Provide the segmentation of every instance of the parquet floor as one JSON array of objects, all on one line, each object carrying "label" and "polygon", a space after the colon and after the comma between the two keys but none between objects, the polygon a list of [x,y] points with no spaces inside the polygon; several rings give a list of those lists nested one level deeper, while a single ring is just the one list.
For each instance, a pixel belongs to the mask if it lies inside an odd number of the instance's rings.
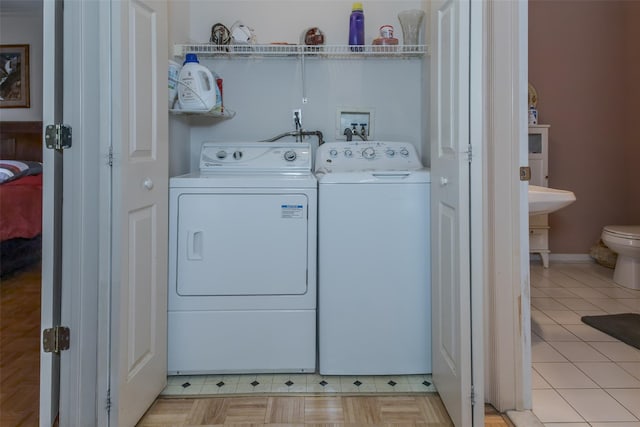
[{"label": "parquet floor", "polygon": [[[227,426],[277,427],[354,427],[358,426],[397,427],[442,427],[453,426],[439,396],[435,393],[413,395],[367,396],[264,396],[181,398],[159,398],[139,422],[138,427],[190,426],[222,427]],[[485,418],[485,427],[509,427],[509,423],[491,407],[487,407]]]},{"label": "parquet floor", "polygon": [[39,395],[40,291],[41,286],[40,265],[37,264],[12,276],[1,279],[0,288],[0,426],[38,426]]}]

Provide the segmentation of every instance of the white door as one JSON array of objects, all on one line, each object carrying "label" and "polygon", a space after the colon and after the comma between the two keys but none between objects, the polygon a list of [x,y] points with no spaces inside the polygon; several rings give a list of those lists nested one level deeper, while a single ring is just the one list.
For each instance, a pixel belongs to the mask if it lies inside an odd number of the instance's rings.
[{"label": "white door", "polygon": [[472,370],[471,301],[471,289],[470,164],[468,152],[472,143],[470,132],[470,26],[471,5],[469,0],[433,1],[431,8],[432,46],[431,65],[431,157],[432,191],[431,213],[432,223],[432,336],[433,380],[454,424],[459,427],[480,425],[482,420],[474,419]]},{"label": "white door", "polygon": [[[62,208],[62,152],[44,148],[43,155],[44,178],[43,183],[43,211],[41,309],[41,330],[60,325],[61,288]],[[43,125],[62,122],[62,58],[60,54],[62,47],[62,1],[44,1],[43,6],[43,69],[48,71],[43,74]],[[48,427],[53,425],[58,413],[60,386],[60,355],[40,351],[40,403],[39,418],[41,426]]]},{"label": "white door", "polygon": [[112,256],[111,365],[110,380],[111,400],[110,425],[121,427],[134,425],[166,385],[167,347],[167,304],[168,183],[167,65],[168,61],[167,20],[167,1],[141,0],[120,0],[111,2],[112,12],[111,45],[112,49],[112,140],[113,154],[112,221]]}]

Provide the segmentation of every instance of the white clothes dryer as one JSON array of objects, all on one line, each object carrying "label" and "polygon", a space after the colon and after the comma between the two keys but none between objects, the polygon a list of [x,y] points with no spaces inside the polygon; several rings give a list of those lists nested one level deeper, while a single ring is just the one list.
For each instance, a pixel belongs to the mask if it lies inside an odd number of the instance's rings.
[{"label": "white clothes dryer", "polygon": [[318,148],[316,159],[319,201],[318,283],[319,371],[325,375],[378,375],[431,373],[430,201],[430,171],[423,167],[412,144],[399,142],[353,142],[328,142]]},{"label": "white clothes dryer", "polygon": [[168,324],[168,373],[173,374],[294,372],[314,372],[316,368],[316,301],[317,183],[312,171],[310,145],[306,143],[204,143],[201,150],[199,172],[170,178],[170,226]]}]

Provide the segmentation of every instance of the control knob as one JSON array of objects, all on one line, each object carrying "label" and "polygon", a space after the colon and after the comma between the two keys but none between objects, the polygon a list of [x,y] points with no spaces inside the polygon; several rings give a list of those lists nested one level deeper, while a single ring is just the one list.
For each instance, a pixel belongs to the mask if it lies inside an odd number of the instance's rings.
[{"label": "control knob", "polygon": [[227,152],[223,150],[221,150],[216,153],[216,157],[219,159],[223,159],[227,157]]},{"label": "control knob", "polygon": [[401,156],[406,157],[409,155],[409,151],[405,148],[402,148],[400,151]]},{"label": "control knob", "polygon": [[396,152],[392,149],[388,148],[385,152],[388,157],[394,157],[395,153]]},{"label": "control knob", "polygon": [[375,156],[375,152],[374,148],[370,147],[366,147],[362,152],[362,156],[367,159],[373,159]]},{"label": "control knob", "polygon": [[352,150],[348,149],[347,148],[344,152],[345,157],[350,158],[354,155],[353,154]]},{"label": "control knob", "polygon": [[235,151],[233,154],[233,158],[237,160],[240,160],[242,158],[243,154],[241,151]]},{"label": "control knob", "polygon": [[284,159],[289,162],[295,161],[297,157],[297,153],[293,150],[289,150],[284,153]]},{"label": "control knob", "polygon": [[338,151],[335,149],[331,149],[329,152],[330,156],[332,157],[336,157],[338,155]]}]

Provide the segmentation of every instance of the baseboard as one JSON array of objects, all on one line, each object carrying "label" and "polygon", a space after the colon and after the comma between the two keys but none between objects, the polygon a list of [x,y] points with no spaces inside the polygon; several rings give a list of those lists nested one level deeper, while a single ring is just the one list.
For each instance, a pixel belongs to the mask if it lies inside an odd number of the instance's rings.
[{"label": "baseboard", "polygon": [[[588,254],[562,254],[550,253],[549,256],[549,261],[556,263],[593,263],[596,261]],[[540,255],[536,254],[530,254],[530,262],[534,263],[541,263],[541,259]]]}]

